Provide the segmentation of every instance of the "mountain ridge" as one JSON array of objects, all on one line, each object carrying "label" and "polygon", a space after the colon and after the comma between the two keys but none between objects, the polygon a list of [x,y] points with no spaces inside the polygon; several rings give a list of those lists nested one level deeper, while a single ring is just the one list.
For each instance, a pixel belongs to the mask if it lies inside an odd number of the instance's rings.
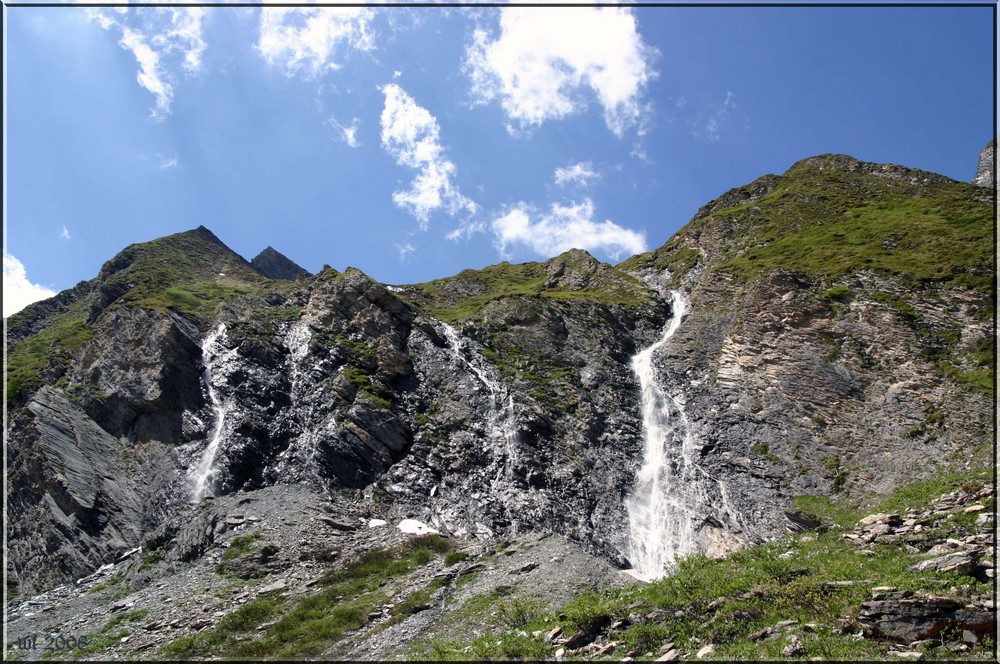
[{"label": "mountain ridge", "polygon": [[[684,312],[675,331],[651,361],[649,372],[664,394],[665,443],[683,445],[694,471],[689,488],[700,496],[686,545],[691,552],[719,556],[773,539],[793,527],[792,497],[825,496],[846,500],[892,490],[947,463],[969,468],[989,444],[994,383],[994,266],[986,256],[995,212],[989,191],[930,173],[822,154],[718,196],[662,247],[611,266],[575,249],[543,262],[500,264],[418,284],[387,287],[354,268],[325,270],[293,281],[267,278],[203,227],[125,248],[91,280],[11,317],[7,367],[9,488],[13,503],[8,574],[24,593],[37,593],[85,575],[137,547],[156,554],[158,575],[223,562],[219,545],[251,533],[240,501],[270,505],[260,517],[270,523],[289,519],[276,497],[287,490],[317,509],[354,520],[421,520],[466,549],[551,534],[588,559],[603,585],[630,564],[628,498],[635,489],[646,427],[634,356],[663,338],[668,321]],[[280,568],[304,574],[319,560],[283,535],[270,557],[258,560],[251,544],[239,573],[268,576]],[[209,467],[210,499],[191,505],[192,473]],[[388,535],[349,535],[360,556]],[[141,564],[127,574],[135,592],[154,580]],[[318,553],[333,571],[341,554]],[[682,311],[673,292],[682,292],[690,306]],[[300,536],[321,548],[315,531]]]}]

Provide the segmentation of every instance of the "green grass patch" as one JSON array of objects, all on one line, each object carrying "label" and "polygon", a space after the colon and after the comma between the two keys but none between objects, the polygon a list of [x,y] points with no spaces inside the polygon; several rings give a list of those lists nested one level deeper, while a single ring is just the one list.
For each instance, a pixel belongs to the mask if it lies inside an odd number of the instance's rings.
[{"label": "green grass patch", "polygon": [[469,554],[459,551],[450,551],[444,555],[444,564],[447,566],[451,566],[467,559]]},{"label": "green grass patch", "polygon": [[237,536],[232,539],[229,546],[222,556],[222,561],[232,560],[254,552],[258,548],[257,544],[263,537],[262,531],[258,530],[246,535]]},{"label": "green grass patch", "polygon": [[71,660],[76,661],[89,656],[101,653],[114,646],[120,644],[122,638],[129,636],[129,631],[124,629],[117,629],[107,632],[96,634],[87,635],[85,645],[70,651],[69,656]]},{"label": "green grass patch", "polygon": [[[475,316],[490,302],[500,299],[514,297],[540,297],[565,301],[582,298],[606,304],[619,304],[634,306],[649,301],[649,290],[641,282],[620,270],[596,261],[583,251],[572,250],[543,263],[534,262],[515,264],[505,262],[478,270],[465,270],[452,277],[408,286],[401,296],[441,320],[452,323]],[[559,281],[550,279],[552,274],[562,275],[568,273],[582,276],[576,281],[582,285],[576,288],[566,288],[559,285]]]},{"label": "green grass patch", "polygon": [[231,323],[227,326],[227,333],[230,338],[237,340],[248,338],[270,343],[274,341],[274,337],[278,335],[280,326],[299,319],[302,311],[302,306],[281,306],[268,306],[256,308],[246,317]]},{"label": "green grass patch", "polygon": [[181,659],[204,658],[219,654],[226,654],[238,650],[241,646],[240,642],[256,632],[259,625],[278,616],[284,601],[281,597],[270,595],[264,597],[259,597],[233,611],[220,620],[214,627],[195,634],[179,638],[161,648],[158,654],[167,659]]},{"label": "green grass patch", "polygon": [[777,188],[754,205],[764,212],[746,216],[746,205],[715,211],[715,216],[735,226],[735,245],[745,247],[743,254],[726,259],[719,268],[744,278],[755,278],[774,269],[785,269],[829,279],[863,268],[899,276],[908,284],[940,283],[971,288],[992,295],[992,228],[994,213],[991,205],[976,200],[974,189],[964,183],[904,184],[878,177],[836,169],[820,170],[804,164],[783,176]]},{"label": "green grass patch", "polygon": [[121,576],[117,576],[98,584],[89,589],[88,594],[96,594],[108,590],[113,591],[111,595],[110,599],[114,600],[123,598],[129,593],[130,587],[127,579]]},{"label": "green grass patch", "polygon": [[[161,650],[161,655],[170,658],[186,658],[223,657],[245,659],[291,659],[317,656],[347,634],[366,626],[370,612],[387,601],[384,586],[388,581],[429,563],[437,556],[452,550],[452,544],[446,537],[431,535],[412,539],[398,548],[372,550],[340,568],[331,571],[320,580],[318,592],[292,603],[279,596],[260,597],[222,619],[214,628],[176,640]],[[421,602],[428,600],[436,588],[432,585],[409,598],[396,607],[400,619],[418,611]],[[266,622],[274,622],[264,630],[256,629]]]},{"label": "green grass patch", "polygon": [[119,614],[114,617],[105,624],[100,630],[103,635],[110,632],[123,624],[131,622],[137,622],[143,620],[148,614],[148,609],[138,609]]},{"label": "green grass patch", "polygon": [[851,294],[850,289],[842,285],[836,285],[823,292],[822,297],[829,301],[835,301],[842,302],[848,299]]},{"label": "green grass patch", "polygon": [[61,373],[84,344],[91,339],[93,332],[92,327],[86,324],[86,309],[82,302],[77,302],[59,315],[55,316],[51,324],[39,333],[8,349],[6,372],[7,407],[11,408],[24,402],[46,382],[42,375],[51,370],[56,373]]},{"label": "green grass patch", "polygon": [[776,464],[780,464],[781,460],[778,456],[771,452],[767,443],[759,442],[751,445],[750,449],[751,453],[766,459],[772,463]]},{"label": "green grass patch", "polygon": [[162,549],[152,549],[150,550],[144,549],[141,554],[140,559],[140,570],[144,571],[151,568],[165,559],[165,551]]},{"label": "green grass patch", "polygon": [[391,393],[369,370],[353,365],[345,365],[341,370],[342,374],[360,394],[365,395],[370,402],[385,410],[392,410],[392,404],[389,398]]}]

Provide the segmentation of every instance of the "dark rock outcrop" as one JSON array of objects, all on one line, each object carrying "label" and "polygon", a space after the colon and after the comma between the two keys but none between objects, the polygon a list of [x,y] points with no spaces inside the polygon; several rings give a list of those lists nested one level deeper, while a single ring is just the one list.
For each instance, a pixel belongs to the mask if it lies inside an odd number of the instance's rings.
[{"label": "dark rock outcrop", "polygon": [[9,555],[23,587],[41,589],[61,579],[84,576],[98,566],[94,562],[114,559],[137,543],[146,511],[154,507],[145,502],[149,497],[149,488],[136,481],[136,451],[126,442],[115,438],[102,429],[75,403],[52,388],[46,387],[37,392],[24,410],[16,413],[8,462]]},{"label": "dark rock outcrop", "polygon": [[951,598],[928,596],[870,601],[862,603],[858,622],[865,635],[870,638],[882,638],[904,643],[937,638],[946,630],[961,633],[967,630],[980,638],[995,633],[995,612],[969,607]]},{"label": "dark rock outcrop", "polygon": [[269,246],[251,260],[251,266],[263,275],[272,279],[290,280],[294,281],[299,278],[309,276],[309,272],[295,263],[273,248]]}]

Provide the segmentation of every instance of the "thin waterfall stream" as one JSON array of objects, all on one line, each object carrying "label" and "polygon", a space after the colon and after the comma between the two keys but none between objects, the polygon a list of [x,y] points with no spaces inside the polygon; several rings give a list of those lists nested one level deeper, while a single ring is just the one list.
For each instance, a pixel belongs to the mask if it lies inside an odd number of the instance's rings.
[{"label": "thin waterfall stream", "polygon": [[[313,333],[308,323],[301,322],[294,325],[288,330],[285,340],[289,353],[288,360],[289,364],[290,390],[293,399],[298,399],[303,388],[304,377],[308,377],[310,369],[301,367],[309,355]],[[319,454],[319,446],[322,433],[333,433],[337,424],[336,416],[332,414],[328,416],[319,428],[308,428],[314,409],[311,401],[304,400],[306,405],[301,417],[305,425],[299,440],[305,456],[308,471],[316,481],[322,481],[317,465],[317,458]]]},{"label": "thin waterfall stream", "polygon": [[661,339],[632,358],[632,368],[640,382],[644,446],[643,459],[633,491],[626,501],[629,523],[628,556],[632,565],[632,574],[644,580],[654,580],[662,577],[679,557],[696,552],[695,532],[703,521],[704,505],[707,499],[701,469],[696,466],[694,455],[695,441],[685,412],[682,397],[669,394],[657,379],[654,358],[676,333],[687,310],[688,302],[682,291],[671,291],[672,317]]},{"label": "thin waterfall stream", "polygon": [[213,493],[212,484],[215,478],[215,470],[214,463],[224,431],[225,421],[229,408],[228,403],[220,398],[214,384],[216,373],[215,369],[220,359],[224,354],[219,351],[219,339],[226,335],[226,326],[221,322],[218,327],[205,338],[202,345],[202,350],[204,361],[203,379],[214,416],[214,424],[206,447],[199,462],[190,478],[192,487],[191,501],[197,503]]},{"label": "thin waterfall stream", "polygon": [[[446,323],[442,323],[447,341],[452,354],[468,367],[490,392],[491,410],[488,426],[491,432],[500,429],[503,433],[508,467],[513,460],[515,453],[516,431],[513,395],[508,392],[499,380],[492,376],[484,359],[470,352],[472,359],[467,358],[464,341],[455,328]],[[503,468],[498,469],[498,480]],[[501,404],[504,399],[506,393],[506,404]]]}]

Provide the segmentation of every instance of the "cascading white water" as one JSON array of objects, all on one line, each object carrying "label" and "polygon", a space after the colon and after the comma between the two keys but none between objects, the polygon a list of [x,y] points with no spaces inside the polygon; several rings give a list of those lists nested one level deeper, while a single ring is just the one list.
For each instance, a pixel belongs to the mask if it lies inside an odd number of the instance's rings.
[{"label": "cascading white water", "polygon": [[204,339],[202,346],[204,362],[203,379],[215,419],[208,443],[199,462],[190,478],[192,487],[191,494],[192,502],[199,502],[212,493],[212,485],[215,475],[214,463],[224,431],[225,421],[229,408],[228,403],[220,399],[213,383],[215,376],[214,367],[222,354],[219,350],[218,340],[226,335],[226,326],[222,323]]},{"label": "cascading white water", "polygon": [[[301,366],[309,353],[309,347],[312,337],[312,331],[308,324],[300,322],[294,325],[289,329],[285,339],[285,343],[289,350],[289,361],[290,393],[293,400],[299,400],[303,373]],[[318,438],[315,431],[306,428],[302,433],[299,439],[299,447],[304,451],[309,471],[316,475],[315,461],[318,453]],[[304,415],[307,422],[312,413],[312,405],[307,405]]]},{"label": "cascading white water", "polygon": [[625,502],[629,518],[629,556],[635,576],[645,580],[660,579],[679,557],[695,552],[695,528],[702,523],[706,497],[703,485],[702,471],[695,465],[695,444],[682,399],[668,394],[657,381],[653,357],[671,338],[679,328],[688,304],[683,292],[671,291],[673,315],[662,337],[654,344],[633,357],[632,368],[640,382],[643,425],[644,455],[633,492]]},{"label": "cascading white water", "polygon": [[[490,393],[491,406],[488,427],[491,432],[498,430],[502,432],[509,465],[514,458],[517,433],[513,396],[498,379],[492,376],[493,369],[489,369],[486,361],[479,355],[470,352],[471,360],[465,352],[463,340],[457,331],[450,324],[442,323],[449,348],[455,357],[468,366]],[[500,405],[506,393],[506,404]],[[498,480],[503,469],[498,469]]]},{"label": "cascading white water", "polygon": [[309,345],[312,338],[312,331],[307,323],[298,323],[290,328],[286,337],[285,342],[288,348],[291,362],[290,366],[291,388],[294,393],[301,379],[302,372],[300,366],[302,362],[309,353]]}]

